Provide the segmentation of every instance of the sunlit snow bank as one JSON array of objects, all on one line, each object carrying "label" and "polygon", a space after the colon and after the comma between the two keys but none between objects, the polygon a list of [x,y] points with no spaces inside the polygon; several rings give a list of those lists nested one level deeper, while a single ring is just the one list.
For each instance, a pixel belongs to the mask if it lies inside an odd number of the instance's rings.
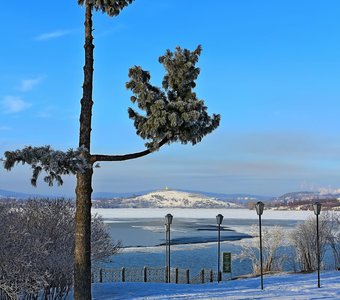
[{"label": "sunlit snow bank", "polygon": [[[163,218],[168,213],[173,214],[174,218],[215,218],[216,215],[220,213],[224,215],[224,218],[247,219],[258,219],[257,213],[253,210],[243,209],[196,209],[164,208],[127,208],[129,209],[123,208],[112,209],[108,208],[106,209],[92,209],[92,213],[96,213],[100,215],[105,219],[125,219],[138,218],[136,219],[145,218]],[[310,216],[314,216],[313,211],[288,211],[264,210],[263,219],[288,220],[305,220]]]},{"label": "sunlit snow bank", "polygon": [[145,283],[129,283],[93,284],[93,299],[113,299],[117,300],[128,299],[164,299],[240,299],[336,299],[340,299],[340,271],[321,273],[321,288],[317,288],[317,276],[315,273],[309,274],[288,274],[268,276],[264,276],[264,291],[260,290],[260,278],[241,279],[223,282],[219,284],[215,283],[186,285]]}]

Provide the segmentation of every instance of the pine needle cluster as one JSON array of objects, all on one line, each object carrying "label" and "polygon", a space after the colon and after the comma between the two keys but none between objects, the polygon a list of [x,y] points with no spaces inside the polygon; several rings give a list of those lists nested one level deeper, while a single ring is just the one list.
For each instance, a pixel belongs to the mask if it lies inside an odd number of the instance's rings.
[{"label": "pine needle cluster", "polygon": [[174,53],[169,50],[166,51],[165,55],[160,57],[159,61],[164,67],[166,72],[162,82],[162,88],[154,86],[150,83],[151,76],[149,72],[144,70],[139,66],[135,66],[129,70],[129,76],[130,80],[125,86],[135,94],[130,98],[133,103],[137,103],[139,109],[146,113],[142,114],[131,108],[128,109],[129,117],[134,120],[134,125],[138,134],[144,139],[149,140],[145,145],[150,149],[157,149],[160,142],[166,140],[168,143],[177,142],[184,144],[190,143],[194,145],[202,140],[203,137],[211,132],[219,126],[220,119],[220,115],[215,115],[209,116],[203,100],[199,99],[194,91],[196,85],[195,81],[200,73],[200,69],[196,67],[202,48],[199,46],[193,51],[177,47]]},{"label": "pine needle cluster", "polygon": [[84,5],[87,3],[86,2],[91,5],[96,11],[100,11],[109,15],[110,16],[116,16],[127,6],[133,2],[133,0],[78,0],[78,4],[80,5]]}]

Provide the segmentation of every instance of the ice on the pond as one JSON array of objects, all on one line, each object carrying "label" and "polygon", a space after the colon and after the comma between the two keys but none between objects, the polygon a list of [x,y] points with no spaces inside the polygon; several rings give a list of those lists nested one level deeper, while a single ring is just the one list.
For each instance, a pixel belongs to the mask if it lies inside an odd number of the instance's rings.
[{"label": "ice on the pond", "polygon": [[[177,218],[198,219],[202,218],[204,219],[208,218],[215,219],[217,214],[222,214],[224,217],[224,221],[227,219],[250,219],[257,220],[258,216],[255,210],[241,209],[191,209],[187,208],[183,209],[179,208],[113,208],[115,209],[107,208],[92,208],[92,214],[96,213],[106,219],[134,219],[157,218],[164,218],[165,214],[171,213],[174,217],[173,223]],[[313,211],[287,211],[265,210],[262,216],[262,219],[286,220],[304,220],[311,216],[314,216]]]},{"label": "ice on the pond", "polygon": [[134,225],[136,226],[130,226],[133,228],[140,228],[140,229],[153,232],[162,233],[164,232],[164,225],[163,227],[159,226],[140,226]]}]

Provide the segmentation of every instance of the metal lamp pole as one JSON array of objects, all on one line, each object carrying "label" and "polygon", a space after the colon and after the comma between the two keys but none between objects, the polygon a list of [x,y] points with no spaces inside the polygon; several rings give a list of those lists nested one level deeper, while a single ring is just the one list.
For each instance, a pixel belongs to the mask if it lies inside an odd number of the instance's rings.
[{"label": "metal lamp pole", "polygon": [[255,206],[257,214],[258,214],[259,218],[259,229],[260,247],[260,261],[261,279],[261,288],[263,291],[263,263],[262,246],[262,240],[261,217],[263,213],[264,207],[264,203],[262,202],[257,202]]},{"label": "metal lamp pole", "polygon": [[217,274],[217,278],[218,284],[221,280],[221,276],[220,265],[220,227],[222,223],[223,219],[223,215],[219,214],[216,216],[216,220],[218,225],[218,257]]},{"label": "metal lamp pole", "polygon": [[314,212],[316,216],[316,231],[317,235],[316,239],[317,247],[317,259],[318,277],[318,288],[320,288],[320,252],[319,235],[319,221],[318,217],[321,211],[321,203],[317,202],[316,201],[313,205]]},{"label": "metal lamp pole", "polygon": [[168,283],[168,270],[167,272],[168,264],[168,227],[169,227],[166,223],[165,226],[165,257],[166,273],[166,283]]},{"label": "metal lamp pole", "polygon": [[167,271],[167,283],[170,283],[170,245],[170,226],[172,222],[173,217],[171,214],[167,214],[165,217],[165,222],[166,240],[166,253]]}]

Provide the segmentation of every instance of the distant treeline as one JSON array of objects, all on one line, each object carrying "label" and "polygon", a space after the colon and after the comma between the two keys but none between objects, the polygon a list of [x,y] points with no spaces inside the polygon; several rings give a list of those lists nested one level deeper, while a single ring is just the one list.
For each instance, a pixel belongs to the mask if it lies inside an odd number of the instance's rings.
[{"label": "distant treeline", "polygon": [[[316,202],[320,202],[322,205],[322,209],[325,210],[340,210],[340,201],[336,198],[323,199],[317,198],[313,198],[315,199],[310,199],[288,200],[275,200],[268,202],[265,203],[266,208],[285,208],[293,210],[293,209],[306,210],[313,210],[313,204]],[[256,202],[248,202],[247,204],[247,208],[252,210],[256,208],[255,207]]]}]

